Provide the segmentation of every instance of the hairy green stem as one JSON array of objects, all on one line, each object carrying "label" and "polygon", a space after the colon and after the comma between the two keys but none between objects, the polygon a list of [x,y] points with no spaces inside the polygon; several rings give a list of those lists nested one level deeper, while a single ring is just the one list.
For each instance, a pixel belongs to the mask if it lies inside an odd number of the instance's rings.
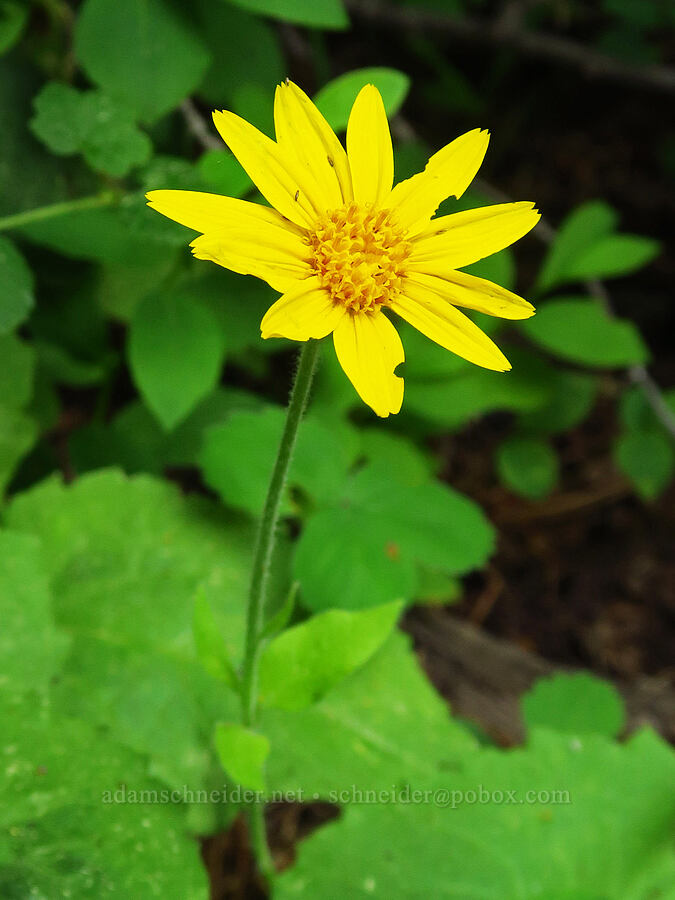
[{"label": "hairy green stem", "polygon": [[[280,506],[300,423],[308,401],[319,350],[319,341],[309,339],[302,348],[287,411],[286,419],[269,485],[256,541],[248,602],[245,648],[241,680],[241,707],[243,724],[249,728],[255,724],[257,708],[258,673],[269,572],[276,542]],[[263,802],[252,802],[247,806],[251,837],[261,872],[270,880],[275,874],[266,839]]]},{"label": "hairy green stem", "polygon": [[268,489],[256,542],[250,586],[244,659],[242,670],[242,721],[247,727],[254,724],[256,714],[260,641],[270,564],[274,551],[281,499],[297,437],[298,428],[308,400],[319,350],[319,341],[309,340],[303,345],[289,402],[286,419]]},{"label": "hairy green stem", "polygon": [[10,230],[53,218],[73,212],[89,210],[110,205],[119,199],[113,192],[107,192],[69,201],[65,201],[44,206],[5,217],[0,217],[0,231]]}]

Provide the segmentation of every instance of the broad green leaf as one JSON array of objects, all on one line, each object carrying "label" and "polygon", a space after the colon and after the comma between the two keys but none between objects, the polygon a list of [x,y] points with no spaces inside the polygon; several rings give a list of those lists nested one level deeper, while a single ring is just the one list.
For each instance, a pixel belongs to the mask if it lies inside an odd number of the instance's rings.
[{"label": "broad green leaf", "polygon": [[329,29],[342,29],[348,27],[349,21],[342,0],[285,0],[284,4],[273,0],[227,0],[232,4],[252,13],[271,16],[278,19],[316,28]]},{"label": "broad green leaf", "polygon": [[62,162],[48,153],[29,131],[28,124],[31,114],[31,102],[41,83],[41,78],[35,67],[14,53],[11,58],[0,59],[0,179],[0,216],[11,215],[65,199],[72,195],[69,191]]},{"label": "broad green leaf", "polygon": [[552,392],[546,405],[534,411],[521,413],[517,420],[519,430],[529,433],[537,433],[554,434],[566,432],[580,424],[588,415],[594,403],[598,388],[597,378],[593,375],[561,369],[556,369],[552,371],[551,388]]},{"label": "broad green leaf", "polygon": [[267,22],[255,15],[250,14],[223,0],[198,0],[192,6],[203,40],[211,52],[211,63],[198,88],[199,95],[217,108],[230,108],[237,87],[245,84],[259,87],[265,90],[271,104],[276,86],[286,75],[287,71],[277,31]]},{"label": "broad green leaf", "polygon": [[385,534],[378,519],[374,524],[361,509],[335,507],[318,511],[306,522],[296,548],[294,559],[294,575],[300,583],[304,605],[315,611],[335,608],[362,609],[398,600],[411,600],[415,594],[416,574],[414,559],[401,555],[400,550]]},{"label": "broad green leaf", "polygon": [[499,410],[514,412],[529,412],[544,407],[550,399],[552,386],[552,368],[539,359],[510,351],[509,356],[514,369],[507,373],[498,373],[479,368],[462,366],[454,377],[439,379],[412,379],[406,382],[406,389],[403,411],[420,418],[434,430],[456,429],[487,413]]},{"label": "broad green leaf", "polygon": [[[639,386],[635,385],[625,390],[621,397],[619,405],[619,415],[624,426],[629,430],[650,430],[662,431],[664,426],[647,400],[645,393]],[[668,408],[675,417],[675,388],[662,392],[663,400]]]},{"label": "broad green leaf", "polygon": [[[47,571],[52,584],[55,622],[73,635],[73,645],[54,695],[58,707],[112,729],[119,740],[150,757],[153,771],[173,787],[203,787],[213,762],[208,744],[216,719],[237,714],[235,697],[205,673],[196,658],[192,631],[193,599],[198,588],[203,587],[223,637],[229,658],[237,662],[243,638],[245,602],[251,559],[252,531],[204,498],[184,498],[175,487],[144,475],[129,479],[112,469],[82,477],[67,488],[52,478],[16,498],[7,514],[9,528],[41,537]],[[279,597],[274,579],[271,586],[272,597]]]},{"label": "broad green leaf", "polygon": [[619,437],[614,449],[614,456],[617,466],[628,477],[640,496],[648,500],[654,500],[663,492],[670,482],[675,472],[675,448],[671,437],[662,431],[655,429],[651,430],[630,430]]},{"label": "broad green leaf", "polygon": [[558,477],[558,459],[556,453],[546,441],[533,438],[514,436],[504,441],[498,448],[496,459],[497,469],[501,482],[515,493],[532,500],[544,499],[556,485]]},{"label": "broad green leaf", "polygon": [[22,457],[33,447],[38,435],[37,424],[33,418],[8,404],[0,401],[0,496],[2,495]]},{"label": "broad green leaf", "polygon": [[108,94],[122,103],[144,121],[153,122],[172,109],[198,86],[210,61],[209,52],[193,29],[172,5],[157,0],[86,0],[79,12],[75,30],[75,51],[78,59],[88,76]]},{"label": "broad green leaf", "polygon": [[404,410],[407,402],[407,387],[413,381],[422,381],[439,380],[448,376],[453,376],[475,370],[472,366],[460,357],[447,351],[407,323],[400,321],[397,326],[404,348],[406,358],[400,370],[406,380],[406,393],[404,397]]},{"label": "broad green leaf", "polygon": [[[228,505],[245,510],[255,516],[260,515],[265,499],[285,420],[285,411],[279,407],[268,407],[261,410],[234,412],[224,423],[207,431],[199,461],[207,484],[219,493]],[[299,486],[317,501],[331,500],[340,490],[347,470],[358,452],[356,435],[348,426],[341,424],[332,428],[310,416],[301,423],[298,439],[289,474],[289,487]],[[284,500],[286,509],[291,508],[288,493]]]},{"label": "broad green leaf", "polygon": [[264,791],[266,787],[264,769],[270,749],[269,740],[263,735],[237,724],[219,723],[216,728],[215,743],[221,763],[226,772],[235,782],[248,789],[258,791]]},{"label": "broad green leaf", "polygon": [[234,690],[238,690],[238,680],[226,649],[225,641],[203,589],[196,594],[193,621],[193,631],[197,655],[201,664],[212,677],[224,682]]},{"label": "broad green leaf", "polygon": [[596,734],[611,738],[617,737],[626,722],[622,699],[612,685],[586,672],[572,674],[558,674],[538,680],[522,699],[523,715],[528,729],[545,728],[566,734],[579,735]]},{"label": "broad green leaf", "polygon": [[300,584],[295,580],[291,585],[283,602],[265,623],[260,634],[260,641],[274,637],[285,629],[295,611]]},{"label": "broad green leaf", "polygon": [[4,690],[0,695],[0,707],[5,755],[0,791],[0,893],[4,897],[74,897],[88,899],[161,896],[200,900],[207,895],[207,876],[200,859],[198,843],[186,833],[183,804],[172,802],[160,783],[145,776],[145,761],[114,741],[108,732],[55,710],[31,696],[10,698]]},{"label": "broad green leaf", "polygon": [[298,710],[261,709],[259,728],[269,737],[272,747],[267,768],[269,790],[302,791],[304,800],[327,799],[334,791],[391,789],[394,783],[415,783],[429,778],[441,769],[451,773],[461,770],[464,759],[476,752],[477,743],[468,731],[449,715],[446,703],[434,690],[422,671],[407,636],[394,629],[385,643],[363,666],[355,670],[315,704]]},{"label": "broad green leaf", "polygon": [[603,201],[597,201],[585,204],[573,211],[564,222],[546,258],[539,274],[536,287],[539,292],[547,291],[561,284],[589,279],[614,277],[636,271],[654,258],[660,252],[660,245],[657,241],[640,236],[614,233],[617,223],[617,213]]},{"label": "broad green leaf", "polygon": [[164,254],[152,260],[140,260],[127,264],[115,262],[98,266],[94,294],[99,306],[110,318],[126,323],[130,321],[137,306],[147,297],[156,291],[158,285],[167,279],[176,268],[179,251],[167,248]]},{"label": "broad green leaf", "polygon": [[[502,898],[545,898],[549,900],[642,900],[647,896],[670,896],[675,865],[669,841],[675,807],[671,787],[675,772],[675,755],[654,733],[644,732],[622,747],[594,734],[583,739],[541,731],[526,748],[507,751],[480,748],[463,758],[459,765],[426,778],[406,765],[399,780],[392,779],[386,790],[369,795],[357,775],[346,791],[328,790],[328,798],[346,800],[340,819],[321,828],[302,843],[296,864],[280,876],[274,890],[281,900],[293,897],[424,897],[484,900]],[[306,764],[304,753],[293,770],[288,764],[282,783],[305,782],[301,766]],[[277,787],[270,771],[270,788]],[[328,770],[330,755],[323,757]]]},{"label": "broad green leaf", "polygon": [[584,249],[567,268],[567,280],[580,280],[615,277],[635,272],[649,263],[660,253],[661,246],[658,241],[641,236],[625,234],[611,234]]},{"label": "broad green leaf", "polygon": [[366,84],[374,84],[380,91],[388,117],[394,116],[402,106],[410,86],[410,80],[407,75],[395,69],[380,67],[374,67],[350,71],[334,79],[320,89],[313,100],[335,131],[346,129],[351,108],[358,93]]},{"label": "broad green leaf", "polygon": [[610,317],[594,300],[572,297],[554,299],[547,302],[532,319],[522,323],[523,332],[534,342],[553,354],[569,361],[589,366],[611,368],[644,363],[649,360],[649,352],[636,326],[631,321]]},{"label": "broad green leaf", "polygon": [[361,450],[365,458],[373,464],[388,467],[392,478],[396,483],[412,486],[427,483],[433,474],[433,463],[413,442],[402,436],[380,428],[367,428],[360,431]]},{"label": "broad green leaf", "polygon": [[81,152],[93,169],[118,177],[125,175],[134,167],[147,161],[152,151],[150,140],[135,124],[132,115],[100,91],[79,92],[68,85],[56,82],[49,82],[34,100],[35,115],[31,122],[31,129],[55,154],[68,155]]},{"label": "broad green leaf", "polygon": [[29,344],[22,341],[14,334],[0,336],[0,359],[3,363],[0,367],[0,396],[3,404],[16,410],[25,408],[32,396],[34,387],[35,353],[33,349]]},{"label": "broad green leaf", "polygon": [[11,241],[0,235],[0,335],[8,334],[24,321],[28,316],[35,303],[33,276],[23,257]]},{"label": "broad green leaf", "polygon": [[64,633],[57,631],[53,620],[49,587],[42,561],[39,541],[32,536],[8,531],[0,531],[0,614],[3,624],[0,636],[0,689],[10,683],[13,690],[44,689],[62,661],[67,641]]},{"label": "broad green leaf", "polygon": [[243,197],[252,190],[252,182],[233,155],[226,150],[209,150],[200,157],[198,164],[198,173],[210,191],[237,198]]},{"label": "broad green leaf", "polygon": [[317,615],[285,631],[272,640],[264,649],[260,664],[260,698],[264,705],[294,710],[301,709],[317,701],[344,678],[367,661],[385,641],[395,625],[401,610],[401,603],[391,603],[360,612],[334,610]]},{"label": "broad green leaf", "polygon": [[156,263],[179,248],[186,253],[186,234],[184,228],[149,209],[143,195],[132,193],[123,196],[120,200],[105,207],[72,212],[24,226],[18,230],[31,241],[51,248],[69,258],[121,263],[126,265]]},{"label": "broad green leaf", "polygon": [[235,410],[259,408],[264,402],[255,395],[232,388],[218,389],[201,401],[187,418],[170,433],[166,433],[155,417],[141,401],[134,401],[123,408],[109,424],[90,423],[73,432],[69,441],[71,461],[76,471],[81,474],[93,469],[116,465],[129,474],[144,472],[160,474],[166,467],[196,467],[205,432],[210,427],[223,421]]},{"label": "broad green leaf", "polygon": [[394,600],[411,600],[416,588],[415,566],[420,564],[439,569],[450,575],[462,574],[482,565],[490,557],[494,542],[493,529],[478,506],[467,498],[440,483],[431,482],[415,485],[397,484],[386,465],[372,465],[363,469],[347,483],[343,500],[332,508],[320,511],[309,518],[299,540],[294,561],[294,572],[301,585],[304,604],[315,610],[333,608],[360,609]]},{"label": "broad green leaf", "polygon": [[571,212],[562,224],[539,272],[536,287],[539,292],[547,291],[566,280],[568,271],[573,267],[575,261],[585,250],[613,232],[618,224],[618,216],[615,210],[604,201],[593,201],[582,205]]},{"label": "broad green leaf", "polygon": [[179,290],[154,295],[144,300],[135,312],[131,325],[129,344],[129,359],[134,379],[148,405],[166,429],[171,430],[189,414],[194,408],[216,385],[224,358],[224,341],[216,320],[208,308],[183,297]]},{"label": "broad green leaf", "polygon": [[29,6],[20,0],[0,0],[0,55],[6,53],[20,39],[28,20]]}]

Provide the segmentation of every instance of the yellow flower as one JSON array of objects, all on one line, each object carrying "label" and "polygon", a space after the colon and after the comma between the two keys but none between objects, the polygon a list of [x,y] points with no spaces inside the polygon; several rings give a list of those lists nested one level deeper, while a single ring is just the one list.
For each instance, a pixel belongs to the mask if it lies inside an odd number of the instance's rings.
[{"label": "yellow flower", "polygon": [[461,197],[479,169],[487,148],[489,132],[476,129],[461,136],[432,156],[423,172],[392,187],[394,170],[391,136],[381,96],[373,84],[364,87],[355,100],[348,123],[345,150],[326,121],[302,89],[289,81],[277,87],[274,108],[276,142],[230,111],[212,114],[218,131],[272,208],[214,194],[160,189],[147,194],[150,206],[172,219],[202,234],[190,244],[196,258],[210,260],[234,271],[259,277],[283,294],[262,318],[262,338],[283,337],[300,341],[332,335],[338,360],[363,401],[383,418],[401,409],[404,382],[394,371],[405,359],[401,340],[387,313],[391,310],[441,346],[478,365],[498,371],[510,370],[509,362],[493,342],[457,306],[509,319],[522,319],[534,314],[532,305],[515,294],[484,279],[457,270],[518,241],[540,218],[531,202],[506,203],[432,218],[446,196]]}]

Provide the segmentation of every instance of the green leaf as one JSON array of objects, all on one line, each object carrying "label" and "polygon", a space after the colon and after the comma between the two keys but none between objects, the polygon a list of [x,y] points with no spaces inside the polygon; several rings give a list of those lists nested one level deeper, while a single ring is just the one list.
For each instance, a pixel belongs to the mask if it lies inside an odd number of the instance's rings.
[{"label": "green leaf", "polygon": [[363,665],[382,645],[394,627],[401,611],[401,603],[391,603],[361,612],[327,611],[281,633],[264,648],[260,664],[260,698],[263,705],[296,710],[310,705],[318,700],[354,670]]},{"label": "green leaf", "polygon": [[339,131],[346,128],[351,108],[358,93],[366,84],[374,84],[380,91],[388,117],[393,117],[403,104],[410,87],[410,80],[407,75],[395,69],[380,67],[374,67],[354,70],[337,77],[320,89],[314,99],[315,104],[325,117],[334,130]]},{"label": "green leaf", "polygon": [[225,150],[210,150],[201,155],[198,164],[198,170],[200,176],[210,191],[237,198],[242,197],[251,191],[253,185],[249,177],[232,154]]},{"label": "green leaf", "polygon": [[[251,562],[252,529],[203,498],[182,496],[178,488],[145,475],[129,479],[112,469],[87,475],[64,487],[55,477],[18,496],[7,511],[9,528],[37,536],[42,540],[46,569],[52,585],[55,622],[73,636],[72,648],[53,694],[59,708],[112,730],[117,739],[151,758],[152,771],[171,787],[203,789],[215,762],[208,743],[217,719],[237,714],[236,696],[206,674],[196,658],[192,628],[196,589],[203,587],[232,661],[237,661],[243,641],[245,600]],[[278,578],[271,583],[272,602],[279,599]]]},{"label": "green leaf", "polygon": [[182,296],[178,290],[154,295],[141,302],[132,319],[129,343],[129,359],[134,379],[148,405],[166,429],[170,430],[183,420],[216,385],[224,358],[224,341],[217,322],[209,309]]},{"label": "green leaf", "polygon": [[462,367],[454,377],[435,380],[412,380],[406,383],[404,410],[421,418],[436,430],[456,429],[486,413],[498,410],[514,412],[528,412],[542,408],[549,402],[551,394],[551,367],[533,357],[509,352],[513,368],[509,373],[497,373],[475,367]]},{"label": "green leaf", "polygon": [[31,121],[31,129],[53,152],[62,155],[71,155],[80,151],[94,170],[104,172],[117,177],[126,175],[133,167],[145,163],[151,155],[152,147],[149,139],[134,123],[133,116],[100,91],[82,93],[65,84],[50,81],[34,100],[35,115]]},{"label": "green leaf", "polygon": [[109,95],[127,107],[143,121],[153,122],[172,109],[198,86],[210,60],[208,50],[193,30],[171,5],[157,0],[86,0],[79,12],[75,30],[75,52],[87,75]]},{"label": "green leaf", "polygon": [[578,256],[588,248],[614,231],[618,223],[618,216],[615,210],[604,201],[594,201],[582,205],[571,212],[562,224],[550,249],[539,273],[536,285],[537,292],[547,291],[566,280],[568,271],[573,265]]},{"label": "green leaf", "polygon": [[414,560],[401,555],[399,547],[384,535],[379,521],[375,522],[378,530],[373,530],[371,521],[363,516],[361,509],[337,508],[317,511],[307,522],[298,541],[294,558],[294,574],[301,584],[304,604],[314,611],[339,607],[347,609],[362,609],[397,600],[411,600],[415,593],[416,576]]},{"label": "green leaf", "polygon": [[282,5],[275,0],[228,0],[232,4],[252,13],[271,16],[278,19],[316,28],[329,29],[342,29],[348,27],[349,21],[342,0],[286,0]]},{"label": "green leaf", "polygon": [[639,495],[647,500],[654,500],[663,492],[670,482],[675,471],[675,450],[670,436],[658,430],[630,430],[619,437],[614,449],[614,455],[617,466],[630,480]]},{"label": "green leaf", "polygon": [[14,690],[45,689],[61,663],[67,643],[65,635],[56,629],[52,616],[50,591],[41,556],[39,540],[31,536],[7,531],[0,531],[0,616],[4,624],[0,636],[0,665],[2,672],[0,686],[8,680]]},{"label": "green leaf", "polygon": [[538,680],[522,699],[523,715],[528,729],[545,728],[566,734],[579,735],[597,734],[610,738],[617,737],[625,725],[625,715],[622,699],[612,685],[586,672],[571,674],[558,674]]},{"label": "green leaf", "polygon": [[493,551],[494,532],[480,508],[466,497],[439,483],[397,484],[390,470],[384,466],[372,465],[361,470],[348,484],[340,504],[311,516],[300,537],[294,561],[294,574],[301,584],[304,604],[314,610],[332,608],[361,609],[394,600],[411,600],[416,590],[416,564],[422,564],[451,574],[463,574],[483,564]]},{"label": "green leaf", "polygon": [[361,450],[366,459],[372,463],[389,467],[397,483],[413,486],[428,482],[433,473],[433,462],[425,456],[415,444],[402,436],[379,428],[369,428],[360,430]]},{"label": "green leaf", "polygon": [[567,270],[568,280],[583,280],[595,278],[608,278],[629,274],[642,268],[660,254],[661,246],[658,241],[641,236],[624,234],[611,234],[591,245],[579,254]]},{"label": "green leaf", "polygon": [[538,345],[555,355],[567,360],[589,366],[611,368],[644,363],[649,360],[649,352],[636,326],[630,321],[611,317],[592,299],[573,298],[558,298],[548,301],[533,318],[521,324],[525,334]]},{"label": "green leaf", "polygon": [[219,723],[216,728],[215,743],[222,766],[230,777],[244,788],[257,791],[265,791],[266,787],[264,771],[265,763],[270,751],[270,741],[263,735],[237,724]]},{"label": "green leaf", "polygon": [[[473,737],[449,715],[445,701],[434,690],[422,671],[407,636],[394,630],[380,649],[363,665],[338,683],[318,702],[298,710],[262,709],[259,728],[269,737],[273,748],[267,765],[268,785],[271,790],[301,790],[305,800],[326,799],[336,791],[391,789],[393,783],[415,783],[427,779],[440,769],[453,773],[461,770],[464,759],[476,752],[477,744]],[[382,896],[400,896],[399,892]]]},{"label": "green leaf", "polygon": [[0,335],[5,335],[12,331],[27,318],[35,303],[33,276],[23,257],[11,241],[4,237],[0,236]]},{"label": "green leaf", "polygon": [[[675,755],[654,733],[642,733],[620,747],[595,734],[582,739],[542,732],[525,748],[507,752],[480,747],[448,771],[425,777],[406,766],[399,780],[392,778],[387,788],[368,795],[356,767],[347,791],[329,790],[327,798],[346,798],[341,818],[318,830],[301,844],[297,862],[275,882],[275,897],[380,897],[489,898],[546,898],[550,900],[642,900],[647,896],[670,896],[675,865],[669,838],[675,806],[670,788],[675,774]],[[306,782],[299,765],[293,769],[287,764],[283,785]],[[270,788],[277,787],[270,771]],[[327,754],[322,760],[331,771]]]},{"label": "green leaf", "polygon": [[246,84],[259,87],[265,90],[271,103],[276,85],[286,76],[287,70],[277,31],[269,23],[226,2],[213,2],[209,0],[197,0],[192,6],[204,41],[211,52],[212,60],[198,90],[201,97],[218,108],[231,107],[236,87]]},{"label": "green leaf", "polygon": [[20,39],[28,20],[29,6],[19,0],[1,0],[0,5],[0,55],[6,53]]},{"label": "green leaf", "polygon": [[[207,430],[199,461],[207,484],[219,493],[227,504],[257,516],[261,513],[285,420],[285,411],[279,407],[269,406],[261,410],[235,412],[222,424]],[[289,474],[289,487],[300,486],[318,501],[330,500],[340,491],[347,470],[357,454],[357,440],[352,430],[346,425],[329,426],[310,416],[302,421]],[[291,500],[288,494],[284,499],[285,509],[290,509]]]},{"label": "green leaf", "polygon": [[70,196],[62,163],[47,152],[28,130],[28,123],[31,113],[31,102],[41,83],[40,76],[34,67],[14,53],[12,58],[0,59],[0,161],[0,216],[11,215],[65,199]]},{"label": "green leaf", "polygon": [[514,436],[505,441],[498,447],[496,460],[498,472],[501,482],[515,493],[532,500],[539,500],[549,495],[557,483],[558,475],[558,458],[554,450],[545,441],[532,438]]},{"label": "green leaf", "polygon": [[107,731],[62,714],[32,697],[8,697],[6,691],[0,692],[0,714],[5,752],[4,778],[0,782],[0,830],[3,836],[0,858],[0,893],[4,897],[46,897],[69,896],[90,900],[102,898],[159,896],[201,900],[207,894],[207,879],[196,841],[186,832],[183,805],[162,800],[162,785],[145,774],[145,760],[113,741]]},{"label": "green leaf", "polygon": [[197,655],[202,665],[211,676],[225,683],[234,690],[238,690],[239,685],[238,678],[228,655],[225,642],[215,618],[208,600],[202,587],[197,593],[193,619],[193,631]]},{"label": "green leaf", "polygon": [[260,637],[261,641],[269,638],[274,637],[285,629],[291,618],[295,609],[300,586],[298,581],[293,582],[282,604],[270,618],[264,624]]},{"label": "green leaf", "polygon": [[186,234],[182,227],[150,210],[143,195],[131,193],[123,196],[116,204],[109,207],[75,211],[22,227],[18,231],[32,241],[51,248],[69,258],[108,262],[122,263],[126,265],[156,263],[180,247],[185,252]]},{"label": "green leaf", "polygon": [[[635,385],[624,391],[621,397],[619,405],[619,415],[624,426],[629,430],[654,430],[661,431],[664,426],[657,417],[652,407],[647,401],[644,390]],[[675,388],[663,392],[663,398],[666,405],[675,416]]]},{"label": "green leaf", "polygon": [[561,284],[597,278],[605,278],[628,274],[641,268],[653,259],[661,251],[659,242],[645,237],[613,233],[617,223],[617,216],[614,210],[601,200],[583,205],[570,214],[563,224],[540,271],[536,287],[539,292],[546,291]]},{"label": "green leaf", "polygon": [[551,395],[546,405],[537,410],[521,413],[518,417],[518,427],[521,431],[550,434],[562,433],[570,430],[580,424],[589,414],[596,398],[598,387],[597,377],[588,374],[560,369],[551,370]]}]

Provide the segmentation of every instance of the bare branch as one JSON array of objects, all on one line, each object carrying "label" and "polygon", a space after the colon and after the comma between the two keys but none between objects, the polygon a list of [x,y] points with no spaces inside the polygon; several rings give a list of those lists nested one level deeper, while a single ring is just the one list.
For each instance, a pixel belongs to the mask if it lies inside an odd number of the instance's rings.
[{"label": "bare branch", "polygon": [[431,30],[468,41],[509,46],[531,57],[556,62],[579,69],[590,77],[670,92],[675,91],[675,68],[654,64],[641,66],[627,64],[569,39],[550,34],[527,30],[521,26],[520,11],[517,7],[507,7],[508,15],[503,15],[494,21],[466,16],[445,15],[417,9],[393,6],[380,0],[347,0],[348,9],[358,17],[375,22],[379,25],[407,29]]},{"label": "bare branch", "polygon": [[214,149],[219,150],[223,150],[223,144],[220,139],[212,133],[192,100],[188,98],[183,101],[180,105],[180,109],[189,131],[197,139],[204,149],[210,150]]}]

